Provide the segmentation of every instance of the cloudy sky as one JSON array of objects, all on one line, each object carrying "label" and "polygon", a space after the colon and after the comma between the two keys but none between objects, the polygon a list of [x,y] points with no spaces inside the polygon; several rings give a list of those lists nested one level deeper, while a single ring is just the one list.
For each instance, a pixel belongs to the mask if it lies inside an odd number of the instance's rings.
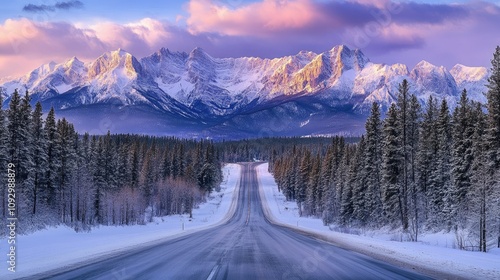
[{"label": "cloudy sky", "polygon": [[339,44],[344,44],[352,48],[360,48],[373,61],[379,63],[405,63],[411,68],[422,59],[449,68],[458,63],[473,66],[488,66],[495,46],[500,45],[500,0],[485,1],[443,0],[439,1],[347,0],[136,0],[36,0],[28,1],[3,1],[0,16],[0,77],[21,75],[49,61],[62,62],[74,55],[84,61],[92,61],[104,52],[121,48],[140,58],[164,47],[174,51],[190,51],[198,45],[215,57],[257,56],[271,58],[294,54],[302,50],[310,50],[318,53],[326,51]]}]

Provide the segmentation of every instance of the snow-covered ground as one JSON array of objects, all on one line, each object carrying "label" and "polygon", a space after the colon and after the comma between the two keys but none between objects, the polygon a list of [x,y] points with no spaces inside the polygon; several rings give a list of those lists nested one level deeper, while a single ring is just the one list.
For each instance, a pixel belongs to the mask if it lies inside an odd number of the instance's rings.
[{"label": "snow-covered ground", "polygon": [[[224,178],[220,192],[213,192],[208,200],[193,211],[193,219],[189,220],[189,215],[177,215],[158,218],[152,223],[146,225],[124,226],[102,226],[94,229],[89,233],[76,233],[72,228],[62,227],[52,228],[36,232],[32,234],[17,237],[17,265],[15,273],[9,272],[5,261],[0,270],[0,279],[12,279],[23,277],[50,270],[111,255],[142,246],[146,246],[197,231],[223,223],[230,218],[236,209],[241,171],[240,165],[234,164],[227,164],[223,169]],[[7,240],[1,238],[0,245],[4,261],[6,260],[7,248]]]},{"label": "snow-covered ground", "polygon": [[325,240],[329,241],[342,247],[356,251],[408,267],[418,267],[421,272],[437,272],[435,276],[446,274],[451,274],[468,279],[500,279],[500,249],[494,249],[487,253],[463,251],[453,248],[454,234],[428,234],[421,237],[419,242],[401,242],[397,241],[400,237],[385,230],[353,234],[349,234],[332,231],[328,226],[324,226],[321,219],[308,217],[299,217],[297,203],[286,201],[284,195],[279,192],[273,176],[268,171],[268,163],[257,166],[261,195],[265,212],[276,223],[304,231],[311,232]]}]

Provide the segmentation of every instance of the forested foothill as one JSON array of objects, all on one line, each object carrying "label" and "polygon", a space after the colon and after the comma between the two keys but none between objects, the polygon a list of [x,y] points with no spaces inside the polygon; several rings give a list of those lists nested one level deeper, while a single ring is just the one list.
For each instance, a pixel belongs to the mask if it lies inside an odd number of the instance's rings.
[{"label": "forested foothill", "polygon": [[[122,225],[143,224],[152,220],[154,216],[189,213],[214,189],[218,187],[222,179],[221,165],[213,142],[176,139],[172,137],[160,137],[133,135],[100,135],[78,134],[73,125],[64,119],[57,120],[53,108],[44,118],[41,105],[37,103],[33,109],[30,103],[30,97],[27,92],[23,97],[16,91],[12,96],[7,110],[0,110],[0,165],[5,175],[8,164],[14,165],[15,179],[15,200],[18,222],[17,233],[27,233],[50,226],[65,225],[72,227],[76,230],[90,230],[93,226],[106,225]],[[4,220],[8,217],[7,175],[1,176],[0,212]],[[7,229],[2,229],[4,235]]]}]

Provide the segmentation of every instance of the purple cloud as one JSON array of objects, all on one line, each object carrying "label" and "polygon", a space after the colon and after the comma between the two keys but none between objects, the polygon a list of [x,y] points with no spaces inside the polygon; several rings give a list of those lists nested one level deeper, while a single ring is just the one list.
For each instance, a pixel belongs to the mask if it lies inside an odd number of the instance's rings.
[{"label": "purple cloud", "polygon": [[[317,2],[310,0],[256,2],[233,8],[205,0],[192,0],[187,7],[189,15],[186,21],[178,24],[147,18],[134,23],[122,24],[106,22],[84,27],[78,27],[70,23],[53,22],[37,23],[25,19],[8,21],[0,25],[0,60],[6,61],[16,56],[36,58],[37,63],[44,57],[46,62],[53,60],[61,61],[74,55],[87,60],[94,59],[106,51],[122,48],[139,57],[146,56],[163,47],[176,51],[189,51],[196,47],[201,47],[214,57],[256,56],[270,58],[294,54],[302,50],[310,50],[320,54],[338,44],[346,44],[353,48],[361,48],[373,61],[391,63],[400,62],[410,65],[424,59],[439,65],[450,67],[457,63],[474,66],[488,66],[491,53],[495,46],[500,44],[500,6],[485,2],[473,2],[465,4],[443,5],[420,4],[413,2],[398,4],[394,1],[380,0],[374,2],[369,0]],[[13,69],[0,69],[0,76]],[[299,18],[295,16],[297,8],[303,11]],[[18,66],[20,71],[28,66],[24,64]],[[39,65],[30,65],[29,71]]]},{"label": "purple cloud", "polygon": [[54,5],[46,5],[42,4],[42,5],[29,4],[24,6],[22,10],[26,12],[36,13],[43,12],[52,12],[56,10],[67,10],[75,8],[83,8],[84,4],[80,1],[76,0],[70,0],[72,1],[58,2]]},{"label": "purple cloud", "polygon": [[29,5],[25,5],[22,10],[26,12],[31,12],[33,13],[51,11],[55,11],[55,7],[53,6],[45,5],[41,5],[27,4]]}]

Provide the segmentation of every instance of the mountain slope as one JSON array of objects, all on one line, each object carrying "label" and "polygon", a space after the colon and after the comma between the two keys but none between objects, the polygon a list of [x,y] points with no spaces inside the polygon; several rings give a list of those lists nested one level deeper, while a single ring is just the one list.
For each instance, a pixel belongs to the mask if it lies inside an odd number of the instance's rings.
[{"label": "mountain slope", "polygon": [[[252,137],[269,130],[275,135],[296,135],[347,132],[358,133],[362,131],[361,123],[372,102],[379,102],[384,109],[395,100],[399,83],[404,79],[408,80],[412,90],[423,103],[431,95],[448,99],[453,107],[463,87],[468,90],[472,99],[484,102],[488,72],[485,68],[457,65],[451,70],[422,61],[410,71],[402,64],[389,65],[373,63],[359,50],[352,50],[342,45],[320,54],[302,51],[295,55],[272,59],[250,57],[234,58],[214,58],[199,47],[188,53],[171,51],[164,48],[140,60],[122,49],[105,53],[92,62],[84,63],[74,57],[60,64],[52,62],[44,65],[23,76],[0,84],[7,100],[16,87],[21,93],[28,89],[34,101],[40,100],[47,110],[51,105],[63,115],[71,119],[91,113],[113,120],[118,132],[138,132],[161,134],[176,134],[177,128],[193,137],[223,135],[231,137],[232,131],[237,132],[237,136]],[[129,120],[133,118],[152,120],[139,128],[128,126],[126,121],[116,117],[118,111],[127,113]],[[97,120],[81,126],[94,126],[103,131]],[[352,128],[346,127],[345,123],[352,123]]]}]

